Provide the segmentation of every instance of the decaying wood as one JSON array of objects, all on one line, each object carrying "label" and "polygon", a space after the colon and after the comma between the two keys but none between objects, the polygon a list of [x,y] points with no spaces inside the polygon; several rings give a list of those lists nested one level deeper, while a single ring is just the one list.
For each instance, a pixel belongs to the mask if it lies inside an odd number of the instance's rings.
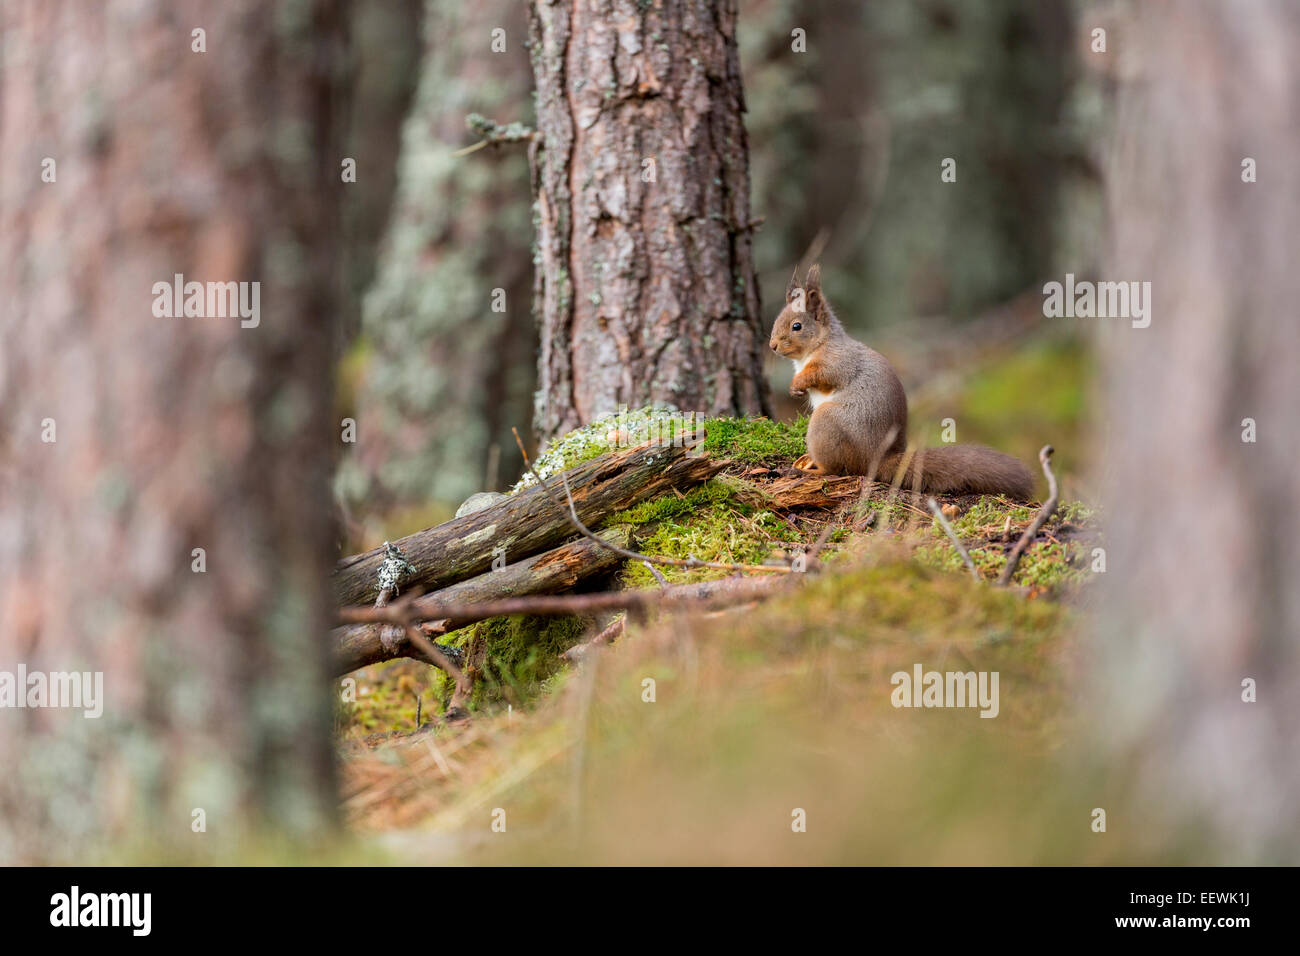
[{"label": "decaying wood", "polygon": [[[495,554],[503,551],[508,561],[516,561],[558,545],[573,534],[567,511],[550,500],[543,489],[536,486],[517,493],[485,509],[394,541],[417,570],[401,582],[402,589],[437,590],[489,570]],[[649,443],[606,455],[571,468],[566,474],[577,514],[586,523],[596,523],[605,516],[673,488],[686,490],[716,474],[724,463],[691,454],[688,448]],[[377,593],[377,573],[384,559],[383,547],[340,560],[333,575],[333,593],[338,606],[369,604]]]},{"label": "decaying wood", "polygon": [[[438,620],[437,626],[425,629],[426,634],[444,633],[485,618],[478,615],[456,617],[437,614],[440,607],[457,605],[474,607],[503,598],[552,593],[569,589],[582,580],[611,570],[622,560],[619,556],[596,543],[583,539],[560,547],[405,602],[409,620]],[[340,675],[376,663],[398,657],[408,657],[441,666],[401,629],[390,647],[385,647],[380,634],[382,625],[361,623],[335,628],[330,636],[334,645],[335,672]],[[614,528],[604,534],[610,541],[621,546],[629,541],[627,529]],[[441,653],[460,666],[459,653],[454,648],[434,644]]]},{"label": "decaying wood", "polygon": [[832,509],[858,497],[866,483],[861,476],[838,476],[832,477],[804,476],[796,478],[782,478],[763,488],[775,506],[785,509],[808,507]]}]

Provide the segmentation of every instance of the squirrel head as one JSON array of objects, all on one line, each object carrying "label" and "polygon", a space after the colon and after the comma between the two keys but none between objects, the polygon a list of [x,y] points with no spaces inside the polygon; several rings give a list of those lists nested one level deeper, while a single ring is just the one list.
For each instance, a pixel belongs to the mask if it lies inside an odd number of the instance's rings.
[{"label": "squirrel head", "polygon": [[830,336],[833,316],[821,288],[819,265],[815,264],[809,268],[801,287],[798,282],[796,269],[787,288],[784,308],[775,321],[769,343],[771,348],[780,355],[796,360],[802,359],[827,341]]}]

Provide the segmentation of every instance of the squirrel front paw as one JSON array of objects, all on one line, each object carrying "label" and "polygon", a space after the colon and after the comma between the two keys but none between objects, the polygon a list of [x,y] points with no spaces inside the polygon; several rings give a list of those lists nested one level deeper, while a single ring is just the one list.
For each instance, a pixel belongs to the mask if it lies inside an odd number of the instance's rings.
[{"label": "squirrel front paw", "polygon": [[789,395],[794,398],[805,398],[807,394],[807,389],[797,389],[792,385],[789,390]]}]

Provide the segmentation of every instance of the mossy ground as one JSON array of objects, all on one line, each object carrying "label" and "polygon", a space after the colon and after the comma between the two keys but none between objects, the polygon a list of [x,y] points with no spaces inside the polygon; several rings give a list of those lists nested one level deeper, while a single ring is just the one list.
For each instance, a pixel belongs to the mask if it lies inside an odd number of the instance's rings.
[{"label": "mossy ground", "polygon": [[[516,616],[489,619],[456,632],[448,638],[448,643],[461,649],[469,660],[481,659],[482,663],[470,705],[471,713],[496,706],[525,707],[547,691],[549,683],[564,669],[561,654],[580,640],[594,622],[588,619],[575,616],[553,617]],[[435,671],[434,686],[442,703],[449,698],[452,688],[441,671]],[[482,655],[475,651],[482,643]]]},{"label": "mossy ground", "polygon": [[[789,423],[723,419],[708,422],[705,451],[733,462],[721,475],[687,491],[668,493],[609,517],[603,526],[631,525],[637,550],[647,554],[744,565],[785,564],[829,533],[820,558],[824,564],[848,566],[883,547],[907,568],[935,570],[956,578],[966,577],[964,564],[921,497],[877,483],[866,495],[834,509],[779,510],[764,488],[780,478],[796,475],[788,466],[802,452],[806,420]],[[501,707],[528,708],[544,697],[566,666],[558,655],[591,632],[597,622],[575,618],[514,617],[489,620],[454,633],[448,641],[469,654],[477,642],[484,643],[484,664],[470,709],[477,714]],[[1081,502],[1065,502],[1024,555],[1012,583],[1034,597],[1069,597],[1093,578],[1092,549],[1100,542],[1093,510]],[[363,693],[341,719],[345,735],[415,730],[416,695],[422,695],[421,713],[430,720],[441,716],[451,690],[440,672],[408,661],[368,669]],[[1039,508],[988,495],[942,499],[952,514],[950,521],[982,576],[991,583],[1000,573],[1010,551]],[[888,582],[877,579],[873,591],[892,617],[903,620],[949,611],[918,601],[912,579],[902,575],[892,579],[897,589],[890,603]],[[657,587],[656,579],[642,563],[626,561],[611,583],[616,587]],[[660,572],[672,583],[724,577],[728,570],[661,567]]]},{"label": "mossy ground", "polygon": [[[1063,595],[1084,586],[1093,579],[1097,566],[1094,549],[1100,547],[1101,539],[1094,509],[1080,501],[1061,504],[1039,532],[1034,544],[1024,552],[1011,584],[1029,588],[1036,593],[1046,591]],[[981,576],[990,581],[996,580],[1004,569],[1010,551],[1037,514],[1038,508],[983,496],[972,506],[950,519],[954,531],[962,541]],[[955,572],[964,570],[965,564],[936,520],[931,529],[932,543],[918,546],[914,555],[920,563]]]},{"label": "mossy ground", "polygon": [[[487,715],[469,725],[447,725],[348,763],[348,778],[392,793],[392,799],[357,801],[347,816],[360,834],[401,826],[437,839],[441,862],[590,863],[819,863],[1036,864],[1141,862],[1156,851],[1140,826],[1124,826],[1122,838],[1100,839],[1088,827],[1090,808],[1105,805],[1113,821],[1140,820],[1128,793],[1092,771],[1087,752],[1073,744],[1078,729],[1070,706],[1078,612],[1060,601],[1035,600],[915,563],[901,541],[884,539],[872,553],[741,612],[685,617],[670,614],[630,627],[626,638],[526,713]],[[894,675],[920,665],[928,670],[998,673],[998,715],[984,720],[976,708],[919,709],[894,706]],[[505,811],[508,835],[487,839],[496,812]],[[790,823],[795,812],[806,814],[807,832],[794,834]]]},{"label": "mossy ground", "polygon": [[755,419],[711,419],[706,422],[705,452],[714,458],[725,458],[752,465],[767,465],[788,464],[806,452],[807,417],[801,417],[793,422],[776,422],[765,418]]},{"label": "mossy ground", "polygon": [[[1071,749],[1079,593],[1093,581],[1093,549],[1102,543],[1099,516],[1073,495],[1086,364],[1075,344],[1052,342],[1017,353],[971,375],[964,399],[941,394],[934,408],[916,415],[914,440],[935,445],[925,423],[952,414],[961,424],[961,441],[983,441],[1030,460],[1047,439],[1061,450],[1054,461],[1064,494],[1060,509],[1026,553],[1010,590],[991,583],[1038,507],[985,496],[940,499],[985,580],[973,581],[922,497],[880,485],[824,508],[779,508],[773,488],[797,475],[789,466],[804,450],[807,421],[711,419],[704,451],[731,464],[700,487],[642,502],[606,521],[630,528],[641,552],[743,564],[781,563],[825,539],[818,563],[791,591],[742,608],[693,615],[660,613],[647,620],[629,618],[617,645],[576,670],[560,663],[559,652],[608,621],[515,619],[483,622],[455,638],[464,648],[481,639],[491,662],[467,723],[436,720],[448,688],[434,669],[404,661],[362,672],[367,689],[342,728],[354,737],[389,730],[388,740],[354,744],[344,767],[347,817],[357,832],[427,833],[447,862],[1020,863],[1139,862],[1150,857],[1146,833],[1130,827],[1122,841],[1098,841],[1087,826],[1090,808],[1101,805],[1122,820],[1125,796],[1089,770],[1088,755]],[[919,664],[928,669],[997,672],[1001,680],[999,715],[986,720],[970,709],[895,709],[890,676]],[[604,452],[605,423],[599,436],[561,444],[560,468]],[[648,570],[633,562],[598,587],[658,587]],[[494,809],[506,810],[510,837],[487,838]],[[662,568],[669,581],[689,580],[727,572]],[[792,807],[808,812],[808,831],[791,841]],[[425,725],[414,733],[414,694],[422,690]]]},{"label": "mossy ground", "polygon": [[[682,495],[670,494],[638,505],[608,519],[606,525],[628,524],[639,528],[635,541],[641,553],[683,559],[694,557],[702,560],[732,564],[759,565],[786,557],[786,548],[803,541],[798,527],[763,505],[762,495],[738,480],[714,479]],[[690,569],[662,566],[661,573],[671,583],[711,579],[731,573],[722,569]],[[619,578],[624,587],[651,587],[657,581],[645,565],[628,561]]]}]

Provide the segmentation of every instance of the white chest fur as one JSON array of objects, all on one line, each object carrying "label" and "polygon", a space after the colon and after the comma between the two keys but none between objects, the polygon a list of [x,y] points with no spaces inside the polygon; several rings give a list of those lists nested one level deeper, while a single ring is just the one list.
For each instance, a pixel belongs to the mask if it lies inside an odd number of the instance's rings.
[{"label": "white chest fur", "polygon": [[[824,392],[814,389],[809,389],[808,394],[811,405],[814,411],[824,402],[833,399],[834,392]],[[810,358],[792,359],[795,373],[796,376],[801,372],[808,362]]]}]

